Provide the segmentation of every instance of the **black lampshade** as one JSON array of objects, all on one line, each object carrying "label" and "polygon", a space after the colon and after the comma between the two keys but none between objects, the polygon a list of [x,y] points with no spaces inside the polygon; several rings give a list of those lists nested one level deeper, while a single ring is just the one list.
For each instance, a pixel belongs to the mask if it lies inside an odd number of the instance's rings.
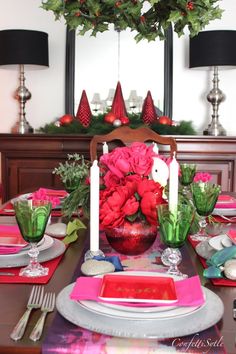
[{"label": "black lampshade", "polygon": [[236,66],[236,31],[232,30],[215,30],[213,31],[205,31],[201,32],[196,36],[190,39],[189,62],[189,67],[191,68],[195,67],[212,66]]},{"label": "black lampshade", "polygon": [[48,34],[44,32],[29,30],[12,29],[8,30],[4,30],[0,31],[0,65],[19,64],[25,64],[36,65],[49,66],[48,51]]}]

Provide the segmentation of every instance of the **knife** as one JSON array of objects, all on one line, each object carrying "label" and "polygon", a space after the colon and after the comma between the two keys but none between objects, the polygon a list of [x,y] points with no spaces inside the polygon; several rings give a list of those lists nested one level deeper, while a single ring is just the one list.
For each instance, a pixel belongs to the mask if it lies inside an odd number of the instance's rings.
[{"label": "knife", "polygon": [[10,272],[0,272],[0,277],[1,275],[4,276],[15,276],[15,274]]},{"label": "knife", "polygon": [[235,321],[236,319],[236,299],[234,299],[233,302],[233,317]]}]

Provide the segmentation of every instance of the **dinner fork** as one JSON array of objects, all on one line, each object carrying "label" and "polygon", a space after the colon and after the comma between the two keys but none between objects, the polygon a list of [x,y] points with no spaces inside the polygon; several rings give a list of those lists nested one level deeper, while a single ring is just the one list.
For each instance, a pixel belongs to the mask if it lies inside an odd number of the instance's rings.
[{"label": "dinner fork", "polygon": [[10,335],[10,338],[16,341],[22,338],[23,335],[25,331],[26,326],[28,322],[30,314],[32,310],[32,309],[36,309],[41,307],[43,299],[44,289],[42,286],[33,286],[30,295],[27,305],[27,309],[15,327]]},{"label": "dinner fork", "polygon": [[55,293],[46,293],[42,304],[41,309],[42,313],[40,317],[32,331],[30,335],[30,339],[34,341],[35,341],[39,340],[42,334],[46,316],[47,314],[48,313],[53,311],[55,306]]}]

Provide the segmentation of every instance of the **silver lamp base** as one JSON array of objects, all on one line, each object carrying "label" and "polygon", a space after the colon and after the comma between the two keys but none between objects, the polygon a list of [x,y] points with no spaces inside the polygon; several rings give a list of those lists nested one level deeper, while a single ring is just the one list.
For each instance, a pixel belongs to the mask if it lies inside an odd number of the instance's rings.
[{"label": "silver lamp base", "polygon": [[28,122],[29,121],[18,121],[20,122],[16,122],[14,126],[12,128],[12,133],[25,134],[29,133],[29,134],[34,132],[34,130],[30,125]]},{"label": "silver lamp base", "polygon": [[213,82],[213,89],[211,90],[207,96],[207,99],[212,105],[213,110],[212,119],[211,123],[208,125],[207,129],[203,131],[204,136],[205,135],[220,136],[224,136],[226,135],[226,131],[219,122],[219,117],[218,112],[219,108],[219,104],[225,100],[225,96],[223,92],[219,89],[219,84],[218,86],[219,81],[218,74],[218,67],[214,66]]},{"label": "silver lamp base", "polygon": [[219,122],[212,121],[204,131],[203,133],[204,135],[217,136],[226,136],[226,131],[223,127]]}]

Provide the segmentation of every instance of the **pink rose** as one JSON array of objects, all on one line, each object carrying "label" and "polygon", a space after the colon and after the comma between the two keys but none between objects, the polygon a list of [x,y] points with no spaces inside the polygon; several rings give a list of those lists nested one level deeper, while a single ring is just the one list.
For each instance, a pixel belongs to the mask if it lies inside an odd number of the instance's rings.
[{"label": "pink rose", "polygon": [[212,179],[212,175],[206,172],[197,172],[195,175],[195,176],[193,181],[196,182],[201,182],[205,183],[210,181]]}]

